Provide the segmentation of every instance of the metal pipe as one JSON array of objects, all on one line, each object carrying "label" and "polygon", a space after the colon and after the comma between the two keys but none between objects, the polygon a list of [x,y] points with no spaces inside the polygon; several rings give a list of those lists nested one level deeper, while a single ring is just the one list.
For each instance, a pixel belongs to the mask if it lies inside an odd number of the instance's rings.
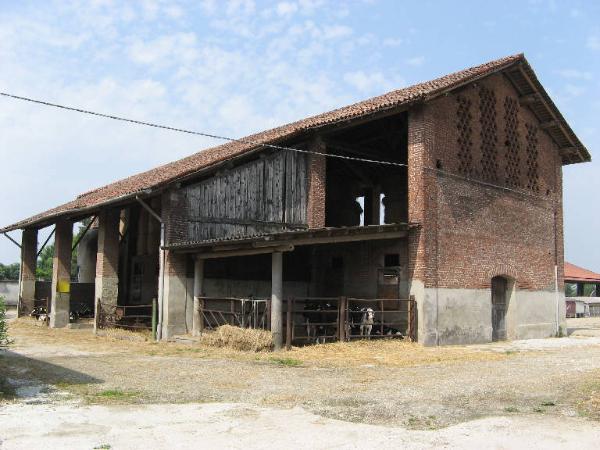
[{"label": "metal pipe", "polygon": [[56,227],[55,226],[40,249],[37,253],[37,254],[38,259],[40,255],[50,240],[54,234],[56,229]]},{"label": "metal pipe", "polygon": [[72,251],[73,252],[77,247],[80,242],[86,234],[97,217],[97,215],[94,215],[92,220],[89,223],[84,230],[84,232],[77,238],[75,243],[73,244],[71,252]]},{"label": "metal pipe", "polygon": [[7,232],[3,232],[2,234],[8,239],[12,242],[18,247],[21,248],[21,246],[17,241],[7,234]]}]

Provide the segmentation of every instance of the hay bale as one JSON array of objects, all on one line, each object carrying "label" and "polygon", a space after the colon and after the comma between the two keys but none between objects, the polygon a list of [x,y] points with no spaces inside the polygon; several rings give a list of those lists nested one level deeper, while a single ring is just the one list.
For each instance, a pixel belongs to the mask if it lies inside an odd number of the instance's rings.
[{"label": "hay bale", "polygon": [[205,332],[201,338],[201,343],[209,346],[234,349],[234,350],[259,352],[260,351],[271,350],[273,346],[273,340],[271,332],[265,330],[255,329],[247,329],[228,325],[224,325],[211,332]]}]

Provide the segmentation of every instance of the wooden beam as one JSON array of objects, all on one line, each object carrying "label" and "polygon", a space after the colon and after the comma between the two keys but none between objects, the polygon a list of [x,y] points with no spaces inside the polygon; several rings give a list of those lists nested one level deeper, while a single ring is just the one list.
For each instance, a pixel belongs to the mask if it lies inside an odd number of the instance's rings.
[{"label": "wooden beam", "polygon": [[521,106],[528,106],[534,103],[539,102],[541,101],[541,97],[539,93],[536,93],[538,92],[530,94],[524,95],[519,98],[519,102]]},{"label": "wooden beam", "polygon": [[560,127],[560,126],[559,122],[555,120],[551,120],[551,121],[544,122],[539,124],[540,129],[545,130],[556,127]]},{"label": "wooden beam", "polygon": [[[271,253],[278,252],[280,253],[285,252],[289,252],[294,250],[294,245],[289,244],[287,245],[278,245],[267,247],[234,250],[218,251],[213,251],[205,253],[197,253],[196,257],[203,260],[208,259],[224,258],[229,257],[244,256],[248,256]],[[193,252],[198,250],[191,249],[185,252]]]}]

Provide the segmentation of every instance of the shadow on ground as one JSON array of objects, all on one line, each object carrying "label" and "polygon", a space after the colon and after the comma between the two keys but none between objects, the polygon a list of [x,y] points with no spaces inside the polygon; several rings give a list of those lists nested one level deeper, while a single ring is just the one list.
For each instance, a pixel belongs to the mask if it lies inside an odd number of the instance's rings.
[{"label": "shadow on ground", "polygon": [[0,352],[0,400],[10,400],[36,397],[48,389],[48,385],[82,385],[104,383],[101,379],[51,363],[27,357],[3,348]]}]

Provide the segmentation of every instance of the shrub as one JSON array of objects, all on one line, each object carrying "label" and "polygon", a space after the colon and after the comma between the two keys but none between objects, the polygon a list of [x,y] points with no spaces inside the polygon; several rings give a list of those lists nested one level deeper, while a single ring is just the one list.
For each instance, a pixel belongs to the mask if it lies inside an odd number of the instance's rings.
[{"label": "shrub", "polygon": [[273,345],[272,334],[268,331],[257,329],[247,329],[228,325],[224,325],[211,332],[206,332],[201,339],[201,343],[216,347],[224,347],[242,351],[252,351],[257,352],[271,349]]},{"label": "shrub", "polygon": [[0,347],[8,345],[9,342],[7,325],[6,318],[6,308],[5,301],[4,297],[0,297]]}]

